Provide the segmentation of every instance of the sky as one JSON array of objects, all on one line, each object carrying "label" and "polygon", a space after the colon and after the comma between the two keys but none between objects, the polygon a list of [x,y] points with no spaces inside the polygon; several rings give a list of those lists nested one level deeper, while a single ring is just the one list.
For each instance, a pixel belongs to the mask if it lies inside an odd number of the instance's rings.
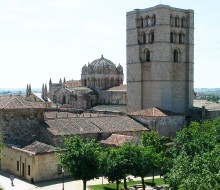
[{"label": "sky", "polygon": [[195,43],[194,70],[194,88],[220,88],[220,65],[218,54],[220,54],[220,15],[219,11],[220,5],[220,0],[148,0],[0,0],[0,88],[25,88],[27,84],[31,84],[32,88],[40,88],[44,82],[48,84],[50,77],[53,82],[58,82],[65,77],[67,81],[72,79],[76,80],[80,79],[82,66],[90,62],[103,56],[118,65],[119,63],[124,67],[125,81],[126,84],[126,13],[137,8],[142,9],[154,6],[161,3],[167,5],[179,8],[194,10]]}]

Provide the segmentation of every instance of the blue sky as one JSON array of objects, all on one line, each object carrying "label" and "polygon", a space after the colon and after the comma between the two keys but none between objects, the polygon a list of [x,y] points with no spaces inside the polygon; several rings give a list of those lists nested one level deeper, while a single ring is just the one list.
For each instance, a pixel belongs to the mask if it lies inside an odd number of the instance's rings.
[{"label": "blue sky", "polygon": [[126,12],[130,11],[136,8],[147,8],[161,3],[179,8],[190,9],[194,9],[195,15],[195,56],[194,61],[195,65],[194,86],[198,88],[204,87],[215,88],[220,87],[220,70],[218,54],[220,49],[220,24],[219,26],[220,14],[219,12],[220,4],[219,0],[157,0],[0,0],[0,63],[1,67],[0,80],[0,88],[15,88],[26,87],[27,82],[31,84],[33,88],[39,88],[51,78],[53,82],[58,82],[60,78],[73,79],[80,79],[81,69],[83,65],[98,58],[103,54],[105,58],[109,59],[117,64],[120,63],[126,72]]}]

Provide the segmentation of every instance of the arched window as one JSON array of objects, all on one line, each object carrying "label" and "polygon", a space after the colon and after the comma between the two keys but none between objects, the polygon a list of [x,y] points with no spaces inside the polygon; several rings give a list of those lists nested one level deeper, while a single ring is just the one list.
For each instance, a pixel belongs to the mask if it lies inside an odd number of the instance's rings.
[{"label": "arched window", "polygon": [[145,19],[145,23],[146,27],[152,26],[151,25],[150,16],[149,18],[148,14]]},{"label": "arched window", "polygon": [[172,31],[171,30],[170,37],[170,42],[173,43],[175,42],[175,33]]},{"label": "arched window", "polygon": [[155,26],[156,24],[156,18],[155,13],[152,17],[152,26]]},{"label": "arched window", "polygon": [[154,41],[154,31],[151,31],[149,34],[149,43],[153,43]]},{"label": "arched window", "polygon": [[146,44],[146,35],[143,31],[142,36],[142,43],[145,44]]},{"label": "arched window", "polygon": [[173,26],[173,17],[174,16],[170,15],[170,25]]},{"label": "arched window", "polygon": [[146,62],[150,62],[151,61],[150,58],[150,52],[147,48],[145,51],[145,60]]},{"label": "arched window", "polygon": [[179,27],[179,17],[177,15],[175,18],[175,27]]},{"label": "arched window", "polygon": [[179,62],[179,53],[177,49],[175,49],[173,53],[173,61],[175,62]]},{"label": "arched window", "polygon": [[179,34],[179,43],[182,44],[184,43],[184,35],[181,31]]},{"label": "arched window", "polygon": [[181,27],[185,27],[186,26],[186,22],[185,17],[182,17],[181,20]]},{"label": "arched window", "polygon": [[143,25],[143,19],[144,18],[140,17],[140,26],[142,29]]}]

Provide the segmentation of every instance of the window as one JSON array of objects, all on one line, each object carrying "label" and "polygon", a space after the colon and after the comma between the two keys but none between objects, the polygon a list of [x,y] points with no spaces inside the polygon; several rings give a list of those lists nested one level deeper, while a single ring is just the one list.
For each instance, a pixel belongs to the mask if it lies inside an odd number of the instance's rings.
[{"label": "window", "polygon": [[145,60],[146,62],[150,62],[150,52],[151,51],[147,50],[145,52]]},{"label": "window", "polygon": [[173,58],[174,62],[179,62],[179,54],[178,50],[175,49],[173,53]]},{"label": "window", "polygon": [[185,17],[182,17],[181,22],[181,27],[185,27],[186,26]]},{"label": "window", "polygon": [[28,165],[28,174],[30,177],[30,165]]},{"label": "window", "polygon": [[179,43],[182,44],[184,43],[184,35],[181,31],[179,34]]},{"label": "window", "polygon": [[173,43],[175,42],[174,37],[175,33],[174,35],[174,32],[171,32],[170,35],[170,42]]},{"label": "window", "polygon": [[143,18],[141,16],[140,21],[140,26],[142,29],[143,25]]},{"label": "window", "polygon": [[174,16],[170,15],[170,25],[173,26],[173,17]]},{"label": "window", "polygon": [[152,26],[155,26],[156,24],[156,18],[155,13],[152,17]]},{"label": "window", "polygon": [[146,19],[145,23],[146,21],[146,27],[149,27],[151,24],[150,17],[148,16],[146,16],[145,21]]},{"label": "window", "polygon": [[179,27],[179,17],[177,15],[175,18],[175,27]]},{"label": "window", "polygon": [[17,171],[19,171],[19,161],[17,161]]},{"label": "window", "polygon": [[149,43],[153,43],[154,41],[154,32],[152,30],[149,34]]},{"label": "window", "polygon": [[144,32],[142,35],[142,43],[145,44],[146,42],[146,34]]}]

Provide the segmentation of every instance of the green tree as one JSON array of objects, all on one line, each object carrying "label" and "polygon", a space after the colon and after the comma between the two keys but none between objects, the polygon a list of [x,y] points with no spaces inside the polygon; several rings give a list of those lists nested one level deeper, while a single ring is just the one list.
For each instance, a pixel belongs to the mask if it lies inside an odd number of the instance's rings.
[{"label": "green tree", "polygon": [[120,149],[113,148],[109,148],[102,154],[101,159],[101,170],[103,175],[108,178],[108,181],[112,182],[116,182],[116,189],[118,190],[119,186],[120,180],[126,178],[126,162],[125,158]]},{"label": "green tree", "polygon": [[213,121],[206,121],[202,123],[192,122],[189,127],[185,127],[182,131],[178,133],[176,138],[174,141],[174,146],[170,149],[170,154],[173,159],[167,174],[165,176],[165,181],[169,184],[170,188],[174,190],[179,189],[183,190],[192,189],[202,189],[206,190],[211,189],[220,189],[220,175],[219,171],[220,165],[220,118],[218,118]]},{"label": "green tree", "polygon": [[76,136],[73,138],[69,138],[65,139],[64,143],[65,147],[59,155],[60,165],[69,171],[75,179],[82,179],[83,181],[83,190],[86,190],[86,182],[96,177],[97,177],[99,165],[100,145],[94,140],[82,140],[80,137]]}]

